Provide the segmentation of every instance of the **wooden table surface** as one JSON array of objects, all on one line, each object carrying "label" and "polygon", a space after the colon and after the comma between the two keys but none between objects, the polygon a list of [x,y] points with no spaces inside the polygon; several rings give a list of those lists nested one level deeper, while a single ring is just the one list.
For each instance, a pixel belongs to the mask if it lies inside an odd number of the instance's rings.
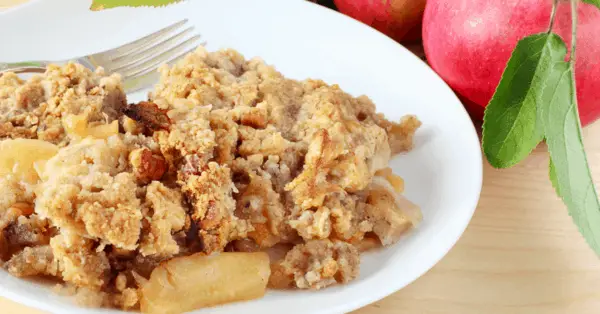
[{"label": "wooden table surface", "polygon": [[[493,314],[561,314],[565,313],[590,314],[600,313],[600,261],[586,244],[569,217],[565,207],[555,195],[547,177],[548,157],[545,145],[541,145],[523,163],[511,169],[496,170],[484,162],[484,177],[481,198],[473,219],[462,237],[444,259],[426,274],[404,289],[380,301],[354,312],[354,314],[428,313]],[[600,183],[600,128],[599,122],[584,129],[586,147],[596,181]],[[41,314],[41,312],[0,297],[0,314]],[[19,3],[27,0],[0,0],[0,8]]]}]

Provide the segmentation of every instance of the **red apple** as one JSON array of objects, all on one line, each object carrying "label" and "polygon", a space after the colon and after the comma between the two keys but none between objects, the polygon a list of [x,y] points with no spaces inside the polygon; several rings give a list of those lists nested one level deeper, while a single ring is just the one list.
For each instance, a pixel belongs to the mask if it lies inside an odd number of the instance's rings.
[{"label": "red apple", "polygon": [[420,33],[420,25],[422,18],[426,0],[334,0],[339,11],[375,28],[380,31],[398,41],[408,39],[406,36],[414,37]]},{"label": "red apple", "polygon": [[[423,21],[423,41],[427,59],[432,68],[463,98],[471,114],[478,118],[482,118],[484,108],[492,96],[507,62],[517,42],[525,36],[546,31],[549,24],[552,4],[551,0],[428,0]],[[577,95],[581,121],[585,125],[597,119],[600,115],[600,10],[592,5],[581,3],[578,6],[578,25],[576,63],[576,73]],[[560,0],[553,31],[560,35],[566,43],[570,45],[571,22],[569,2]]]}]

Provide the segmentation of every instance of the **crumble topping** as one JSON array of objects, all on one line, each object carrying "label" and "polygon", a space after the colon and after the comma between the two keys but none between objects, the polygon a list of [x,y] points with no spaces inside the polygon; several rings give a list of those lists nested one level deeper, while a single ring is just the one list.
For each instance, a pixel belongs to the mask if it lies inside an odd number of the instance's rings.
[{"label": "crumble topping", "polygon": [[259,58],[247,60],[235,50],[207,51],[201,47],[172,66],[160,67],[160,79],[147,101],[127,106],[119,76],[89,71],[80,65],[50,66],[46,73],[25,81],[10,73],[0,76],[0,143],[18,139],[36,140],[5,145],[7,156],[28,156],[38,148],[46,153],[35,158],[0,159],[0,255],[4,268],[17,277],[46,275],[64,283],[60,291],[77,296],[86,305],[138,309],[142,284],[156,266],[172,258],[200,252],[209,254],[227,251],[271,253],[271,288],[319,289],[354,279],[359,275],[360,251],[393,244],[421,219],[418,208],[401,195],[405,183],[387,167],[392,155],[410,150],[420,122],[415,116],[405,116],[397,123],[386,120],[367,96],[353,97],[336,86],[317,80],[296,81],[287,78]]}]

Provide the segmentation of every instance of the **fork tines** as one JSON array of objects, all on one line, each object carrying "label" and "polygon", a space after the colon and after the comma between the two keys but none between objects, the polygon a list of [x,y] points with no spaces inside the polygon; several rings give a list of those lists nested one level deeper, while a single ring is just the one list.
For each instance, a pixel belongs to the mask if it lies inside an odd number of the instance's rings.
[{"label": "fork tines", "polygon": [[135,41],[117,48],[90,56],[90,58],[93,62],[103,66],[109,72],[117,72],[121,74],[124,79],[128,79],[143,75],[155,70],[159,66],[164,63],[169,63],[184,56],[186,54],[194,50],[200,43],[200,36],[194,32],[194,26],[190,26],[187,19],[184,19]]}]

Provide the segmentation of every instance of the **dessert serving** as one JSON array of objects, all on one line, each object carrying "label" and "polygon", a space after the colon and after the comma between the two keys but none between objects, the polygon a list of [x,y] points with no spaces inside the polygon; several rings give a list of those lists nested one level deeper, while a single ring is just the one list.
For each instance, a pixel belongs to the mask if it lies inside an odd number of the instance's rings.
[{"label": "dessert serving", "polygon": [[402,196],[404,182],[387,167],[391,156],[411,150],[419,121],[415,116],[405,116],[397,123],[386,120],[367,96],[353,97],[336,86],[317,80],[289,80],[259,58],[247,60],[233,49],[208,53],[202,46],[175,64],[161,67],[161,77],[146,101],[128,105],[118,74],[108,76],[101,70],[93,72],[78,64],[49,67],[45,73],[24,81],[11,72],[0,77],[0,258],[6,271],[17,277],[45,277],[55,281],[57,293],[71,294],[84,305],[121,308],[149,313],[177,313],[218,304],[260,298],[267,289],[319,289],[348,282],[358,277],[361,251],[394,244],[422,219],[418,207]]}]

